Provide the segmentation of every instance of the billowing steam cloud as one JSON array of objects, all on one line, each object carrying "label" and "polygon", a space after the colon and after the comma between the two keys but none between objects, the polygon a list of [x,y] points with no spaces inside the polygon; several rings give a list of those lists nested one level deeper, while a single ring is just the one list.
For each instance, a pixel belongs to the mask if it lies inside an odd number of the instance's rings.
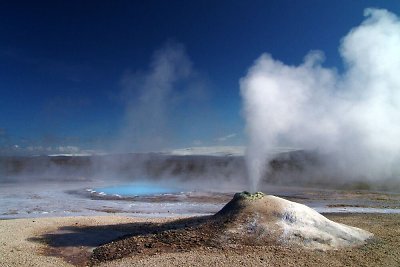
[{"label": "billowing steam cloud", "polygon": [[400,136],[400,22],[396,15],[385,10],[377,9],[365,9],[366,18],[361,25],[351,30],[342,40],[339,50],[346,68],[344,73],[339,74],[333,69],[321,67],[324,57],[322,52],[311,51],[300,66],[288,66],[265,53],[258,58],[247,74],[240,82],[249,139],[247,155],[247,163],[253,189],[256,189],[261,178],[268,170],[267,162],[271,159],[270,153],[275,147],[284,146],[316,150],[321,153],[330,155],[332,169],[349,179],[353,178],[370,180],[383,178],[396,179],[400,176],[399,168]]}]

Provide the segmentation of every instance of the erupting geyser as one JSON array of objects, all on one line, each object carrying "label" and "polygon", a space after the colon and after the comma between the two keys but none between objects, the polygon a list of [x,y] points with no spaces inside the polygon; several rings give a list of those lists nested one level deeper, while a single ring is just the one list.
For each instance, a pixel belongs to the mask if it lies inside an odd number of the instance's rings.
[{"label": "erupting geyser", "polygon": [[366,9],[364,13],[366,19],[358,26],[352,29],[341,41],[339,50],[344,63],[344,71],[340,73],[334,68],[328,68],[321,66],[325,56],[319,51],[311,51],[300,65],[287,65],[268,54],[261,55],[240,82],[249,140],[246,159],[252,190],[256,190],[260,181],[268,171],[268,163],[273,157],[272,150],[282,146],[313,150],[329,156],[329,161],[324,170],[319,170],[317,179],[326,178],[372,182],[386,180],[399,182],[400,176],[400,143],[397,139],[400,135],[400,78],[398,74],[400,67],[400,21],[396,15],[386,10],[378,9]]}]

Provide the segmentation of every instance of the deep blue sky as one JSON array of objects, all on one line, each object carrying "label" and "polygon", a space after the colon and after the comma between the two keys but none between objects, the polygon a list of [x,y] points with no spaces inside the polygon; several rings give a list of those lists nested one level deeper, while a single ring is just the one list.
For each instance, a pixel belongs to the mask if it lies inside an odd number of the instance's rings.
[{"label": "deep blue sky", "polygon": [[[70,1],[1,1],[0,6],[0,146],[3,150],[13,145],[26,146],[59,146],[72,145],[87,149],[110,149],[124,123],[124,105],[120,102],[122,76],[128,71],[146,70],[154,52],[170,40],[183,44],[196,70],[207,79],[210,93],[206,105],[211,112],[209,125],[206,120],[199,121],[199,130],[178,129],[175,134],[179,137],[171,145],[175,147],[191,146],[195,143],[205,145],[245,143],[244,122],[240,114],[241,104],[238,81],[261,53],[268,52],[275,58],[289,64],[299,64],[308,50],[318,49],[325,52],[326,58],[325,66],[334,67],[340,71],[343,67],[338,52],[339,40],[363,20],[363,10],[367,7],[386,8],[395,13],[400,14],[400,2],[396,1],[182,1]],[[214,139],[234,133],[238,135],[220,144]],[[189,114],[195,110],[185,109],[181,115]],[[178,127],[180,123],[176,121],[173,126]]]}]

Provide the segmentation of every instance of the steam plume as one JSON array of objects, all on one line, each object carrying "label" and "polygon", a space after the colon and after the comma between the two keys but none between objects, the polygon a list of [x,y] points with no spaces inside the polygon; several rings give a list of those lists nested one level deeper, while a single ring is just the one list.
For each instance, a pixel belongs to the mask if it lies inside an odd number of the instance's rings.
[{"label": "steam plume", "polygon": [[323,52],[311,51],[300,66],[289,66],[273,58],[268,54],[261,55],[240,82],[249,139],[248,149],[246,157],[249,175],[255,190],[260,180],[267,171],[272,149],[281,146],[288,146],[312,150],[331,155],[331,169],[349,179],[353,178],[370,180],[387,178],[399,180],[399,158],[400,140],[400,22],[396,15],[385,10],[377,9],[365,9],[365,19],[361,25],[352,29],[342,40],[339,50],[346,67],[344,73],[338,74],[334,69],[324,68],[321,64],[324,58]]},{"label": "steam plume", "polygon": [[148,71],[127,72],[122,79],[123,92],[122,97],[125,104],[125,118],[124,125],[121,136],[119,139],[119,150],[126,151],[155,151],[164,149],[170,145],[173,141],[174,128],[173,121],[177,119],[174,112],[185,103],[195,100],[199,100],[204,92],[205,88],[203,81],[194,69],[190,60],[182,44],[173,42],[169,42],[154,53]]}]

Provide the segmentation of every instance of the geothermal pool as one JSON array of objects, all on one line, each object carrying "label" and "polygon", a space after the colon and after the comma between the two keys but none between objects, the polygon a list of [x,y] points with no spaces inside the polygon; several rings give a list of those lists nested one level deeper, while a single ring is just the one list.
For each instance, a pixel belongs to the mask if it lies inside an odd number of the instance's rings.
[{"label": "geothermal pool", "polygon": [[167,194],[172,194],[177,193],[183,190],[176,187],[171,187],[166,185],[151,183],[132,183],[128,184],[115,185],[106,187],[102,187],[91,190],[92,193],[99,192],[99,194],[110,195],[121,196],[126,197],[143,196],[147,196]]},{"label": "geothermal pool", "polygon": [[[221,209],[232,197],[237,190],[218,191],[196,190],[187,185],[180,185],[157,182],[149,183],[117,183],[113,184],[89,181],[75,181],[61,183],[49,182],[2,184],[0,188],[0,219],[35,217],[105,215],[116,214],[124,216],[157,217],[165,217],[207,215],[213,214]],[[307,205],[322,213],[337,212],[351,213],[355,212],[370,213],[400,213],[400,193],[390,193],[363,191],[342,191],[313,189],[297,187],[281,187],[267,184],[261,191]]]}]

